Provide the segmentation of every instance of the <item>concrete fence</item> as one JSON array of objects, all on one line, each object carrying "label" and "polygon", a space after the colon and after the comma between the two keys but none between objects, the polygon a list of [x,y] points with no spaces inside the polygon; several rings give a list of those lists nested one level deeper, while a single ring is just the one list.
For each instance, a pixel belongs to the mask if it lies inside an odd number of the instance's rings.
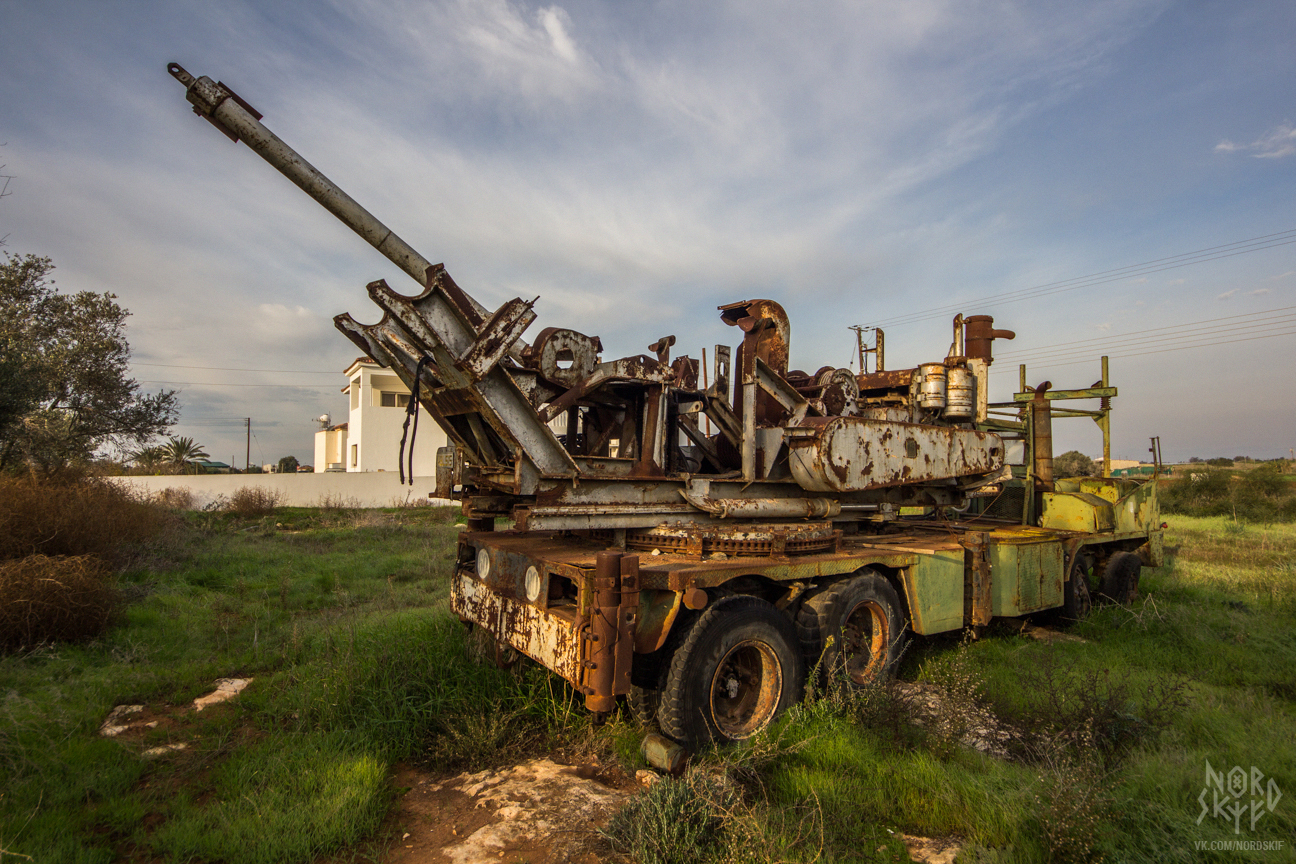
[{"label": "concrete fence", "polygon": [[435,479],[431,477],[415,477],[412,485],[401,485],[398,473],[374,472],[334,473],[135,476],[114,477],[114,481],[148,494],[155,494],[169,488],[187,489],[193,495],[196,509],[208,505],[223,496],[227,498],[242,487],[260,488],[279,493],[285,506],[309,507],[320,506],[326,502],[341,506],[370,508],[399,506],[423,502],[434,505],[457,506],[457,502],[432,497],[435,490]]}]

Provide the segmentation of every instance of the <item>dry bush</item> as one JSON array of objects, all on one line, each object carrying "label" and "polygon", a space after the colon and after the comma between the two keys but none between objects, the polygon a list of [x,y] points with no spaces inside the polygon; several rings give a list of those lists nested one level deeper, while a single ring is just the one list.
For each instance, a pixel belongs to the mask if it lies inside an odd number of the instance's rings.
[{"label": "dry bush", "polygon": [[1019,755],[1029,762],[1065,748],[1072,756],[1098,759],[1107,768],[1117,766],[1134,746],[1156,740],[1190,704],[1191,689],[1186,678],[1160,678],[1147,685],[1136,684],[1128,670],[1074,668],[1050,649],[1021,671],[1024,692],[1030,696],[1025,704],[1005,712],[1013,726],[1025,731],[1015,742]]},{"label": "dry bush", "polygon": [[285,496],[281,491],[268,489],[263,487],[245,486],[236,490],[229,498],[226,507],[229,511],[241,517],[259,517],[268,515],[283,503]]},{"label": "dry bush", "polygon": [[156,493],[153,500],[160,506],[173,510],[193,510],[195,506],[195,497],[192,491],[185,487],[169,487]]},{"label": "dry bush", "polygon": [[100,560],[90,555],[72,556],[48,556],[37,554],[0,563],[0,650],[12,650],[57,640],[76,640],[96,636],[104,630],[117,606],[118,596],[110,578],[109,568]]},{"label": "dry bush", "polygon": [[337,492],[329,492],[321,495],[314,506],[322,511],[332,514],[337,514],[361,509],[361,503],[359,499],[352,496],[345,496]]},{"label": "dry bush", "polygon": [[59,556],[95,555],[109,562],[117,560],[123,549],[152,537],[169,522],[166,510],[125,487],[102,478],[83,478],[66,481],[45,481],[28,478],[0,477],[0,561],[34,555]]}]

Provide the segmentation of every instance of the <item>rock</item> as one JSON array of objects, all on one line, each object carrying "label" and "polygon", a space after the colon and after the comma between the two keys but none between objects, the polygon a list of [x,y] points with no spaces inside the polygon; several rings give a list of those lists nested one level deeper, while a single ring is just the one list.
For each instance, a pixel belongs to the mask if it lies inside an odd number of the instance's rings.
[{"label": "rock", "polygon": [[167,753],[186,749],[188,744],[182,743],[175,743],[151,748],[144,751],[142,755],[146,757],[155,757],[163,755]]},{"label": "rock", "polygon": [[952,838],[928,838],[901,834],[900,836],[905,845],[911,860],[920,864],[953,864],[962,847],[958,841]]},{"label": "rock", "polygon": [[645,787],[650,787],[656,783],[663,779],[661,775],[653,771],[646,769],[641,769],[635,772],[635,780]]},{"label": "rock", "polygon": [[1049,628],[1026,625],[1021,629],[1021,635],[1046,643],[1068,642],[1077,643],[1087,643],[1087,640],[1073,634],[1067,633]]},{"label": "rock", "polygon": [[507,853],[539,844],[558,860],[568,860],[559,853],[558,846],[577,842],[577,826],[589,826],[624,801],[628,793],[604,785],[595,778],[580,776],[588,772],[572,766],[559,765],[546,756],[496,771],[489,770],[452,779],[442,784],[446,790],[458,787],[458,791],[473,798],[473,810],[483,809],[491,814],[489,822],[461,837],[457,831],[451,831],[457,840],[441,848],[440,853],[453,864],[480,864],[487,861],[496,861]]},{"label": "rock", "polygon": [[235,697],[252,682],[253,678],[241,679],[232,678],[230,679],[219,679],[215,682],[216,690],[209,694],[195,699],[193,704],[196,711],[200,711],[211,705],[226,701]]},{"label": "rock", "polygon": [[119,705],[114,708],[107,717],[99,730],[101,735],[107,737],[114,737],[127,730],[131,725],[123,720],[130,715],[144,711],[145,705]]}]

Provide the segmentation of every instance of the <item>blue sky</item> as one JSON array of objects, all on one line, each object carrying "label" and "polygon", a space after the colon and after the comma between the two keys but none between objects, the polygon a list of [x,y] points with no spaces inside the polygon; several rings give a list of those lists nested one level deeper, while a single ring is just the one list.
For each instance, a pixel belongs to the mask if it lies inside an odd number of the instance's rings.
[{"label": "blue sky", "polygon": [[[377,277],[413,294],[410,280],[252,154],[193,116],[166,62],[224,81],[265,114],[265,123],[490,308],[514,296],[540,297],[536,329],[562,325],[602,336],[608,358],[643,352],[659,335],[677,334],[682,353],[738,340],[716,315],[716,305],[761,296],[780,301],[792,317],[792,365],[807,369],[849,362],[855,323],[885,326],[890,368],[943,357],[953,312],[923,318],[912,313],[959,308],[1018,332],[994,367],[994,398],[1007,398],[1025,361],[1030,383],[1079,388],[1098,379],[1098,355],[1112,355],[1114,456],[1138,459],[1158,434],[1167,457],[1286,454],[1296,443],[1296,374],[1290,361],[1296,317],[1296,245],[1273,245],[1296,236],[1208,253],[1189,266],[1131,271],[1011,302],[986,298],[1296,229],[1296,7],[1289,2],[1090,2],[558,3],[467,2],[73,3],[9,1],[0,6],[7,38],[0,62],[0,173],[13,176],[0,209],[7,252],[51,255],[63,290],[112,290],[134,314],[129,329],[139,380],[182,390],[181,433],[197,437],[216,458],[243,460],[242,417],[253,417],[253,461],[311,457],[312,416],[345,414],[341,371],[356,353],[330,323],[339,311],[375,321],[362,286]],[[1059,422],[1059,446],[1098,453],[1101,438],[1086,420]]]}]

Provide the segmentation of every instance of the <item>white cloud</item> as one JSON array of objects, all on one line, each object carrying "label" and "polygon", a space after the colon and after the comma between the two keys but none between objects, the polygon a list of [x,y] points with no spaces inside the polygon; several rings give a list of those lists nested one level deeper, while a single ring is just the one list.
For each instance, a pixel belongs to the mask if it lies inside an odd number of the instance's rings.
[{"label": "white cloud", "polygon": [[1171,280],[1166,282],[1166,286],[1172,286],[1181,285],[1186,283],[1186,279],[1182,278]]},{"label": "white cloud", "polygon": [[1269,278],[1276,280],[1287,278],[1296,275],[1296,271],[1287,271],[1283,273]]},{"label": "white cloud", "polygon": [[1280,158],[1296,154],[1296,129],[1289,121],[1270,130],[1250,144],[1240,145],[1226,139],[1222,141],[1214,148],[1216,152],[1246,152],[1254,158]]},{"label": "white cloud", "polygon": [[1223,293],[1222,293],[1217,296],[1217,300],[1225,300],[1230,298],[1238,293],[1238,289],[1232,289]]},{"label": "white cloud", "polygon": [[1269,288],[1262,288],[1248,292],[1247,292],[1246,296],[1254,297],[1258,296],[1262,296],[1271,293]]}]

